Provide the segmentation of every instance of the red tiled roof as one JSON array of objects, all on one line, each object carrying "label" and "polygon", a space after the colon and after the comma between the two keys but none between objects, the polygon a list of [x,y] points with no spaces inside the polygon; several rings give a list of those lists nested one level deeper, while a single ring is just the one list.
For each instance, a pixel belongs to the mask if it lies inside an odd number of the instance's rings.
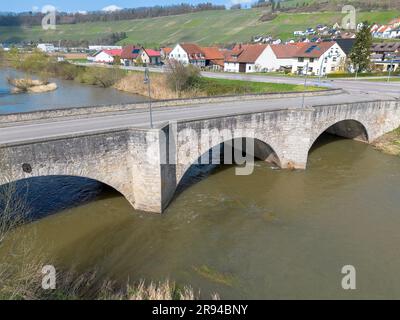
[{"label": "red tiled roof", "polygon": [[335,42],[322,42],[320,43],[305,43],[305,45],[300,47],[298,51],[295,53],[295,57],[315,58],[319,58],[335,44]]},{"label": "red tiled roof", "polygon": [[278,59],[285,59],[294,57],[299,49],[300,49],[300,43],[295,43],[293,44],[284,44],[272,45],[270,46],[275,55]]},{"label": "red tiled roof", "polygon": [[331,48],[336,42],[320,42],[318,43],[299,43],[280,45],[271,45],[271,48],[278,59],[303,57],[306,58],[318,58]]},{"label": "red tiled roof", "polygon": [[243,63],[254,63],[262,53],[267,47],[267,45],[249,45],[244,48],[243,52],[239,55],[237,61]]},{"label": "red tiled roof", "polygon": [[144,49],[148,56],[151,57],[160,57],[161,55],[161,53],[162,52],[158,51],[151,49]]},{"label": "red tiled roof", "polygon": [[114,57],[117,56],[121,56],[122,52],[122,49],[115,49],[111,50],[104,50],[104,52]]},{"label": "red tiled roof", "polygon": [[179,45],[185,50],[189,57],[189,59],[193,60],[204,59],[205,57],[205,55],[201,47],[200,48],[197,44],[187,43],[183,43]]},{"label": "red tiled roof", "polygon": [[130,45],[126,46],[122,49],[121,58],[124,59],[136,59],[138,56],[140,52],[141,48],[134,45]]},{"label": "red tiled roof", "polygon": [[224,58],[224,56],[220,49],[217,47],[201,47],[201,49],[203,52],[205,56],[206,60],[223,60]]},{"label": "red tiled roof", "polygon": [[168,55],[172,52],[173,48],[165,47],[166,48],[162,48],[162,52],[163,51],[165,55]]}]

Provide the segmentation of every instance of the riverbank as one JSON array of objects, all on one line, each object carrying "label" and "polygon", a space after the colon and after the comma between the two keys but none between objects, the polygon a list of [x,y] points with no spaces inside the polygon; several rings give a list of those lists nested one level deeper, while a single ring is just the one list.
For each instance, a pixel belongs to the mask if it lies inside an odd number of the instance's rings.
[{"label": "riverbank", "polygon": [[[213,97],[217,96],[236,95],[270,93],[280,93],[301,92],[305,91],[309,92],[318,91],[326,89],[321,87],[286,84],[282,84],[259,82],[237,80],[219,79],[200,77],[197,79],[196,83],[186,90],[178,92],[171,87],[169,83],[168,75],[159,73],[151,74],[151,85],[150,89],[152,98],[158,100],[170,99],[187,98]],[[143,82],[143,74],[137,72],[133,72],[117,82],[114,86],[117,90],[141,95],[148,96],[148,85]]]},{"label": "riverbank", "polygon": [[400,156],[400,127],[395,130],[379,138],[371,144],[375,147],[374,148],[384,153],[389,155]]},{"label": "riverbank", "polygon": [[[75,65],[68,62],[58,62],[52,57],[47,56],[39,52],[34,52],[30,54],[20,54],[16,52],[7,54],[8,65],[22,71],[34,74],[43,79],[47,79],[50,77],[55,77],[67,80],[72,80],[84,84],[92,85],[107,88],[111,87],[124,92],[135,94],[143,96],[148,96],[148,85],[144,83],[144,79],[143,72],[122,70],[119,66],[110,67],[98,66],[87,66]],[[197,69],[190,67],[186,68],[188,73],[186,78],[182,84],[182,75],[185,71],[177,66],[178,73],[172,75],[168,73],[164,74],[154,73],[150,74],[151,86],[151,95],[153,99],[158,100],[185,98],[191,98],[264,93],[296,92],[309,91],[316,91],[326,89],[321,87],[286,84],[280,84],[237,80],[215,79],[201,77]]]}]

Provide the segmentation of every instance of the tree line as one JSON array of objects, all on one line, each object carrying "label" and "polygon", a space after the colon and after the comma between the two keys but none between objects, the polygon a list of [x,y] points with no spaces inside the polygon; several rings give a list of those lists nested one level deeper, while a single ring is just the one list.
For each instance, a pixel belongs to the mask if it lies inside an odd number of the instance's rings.
[{"label": "tree line", "polygon": [[[215,5],[211,3],[203,3],[195,5],[185,4],[183,3],[179,5],[145,7],[126,9],[112,12],[96,11],[85,13],[75,13],[57,12],[57,24],[72,24],[90,22],[102,22],[150,18],[183,14],[211,10],[224,10],[227,8],[223,5]],[[45,14],[38,12],[24,12],[22,13],[7,13],[0,16],[0,26],[33,26],[40,25]]]}]

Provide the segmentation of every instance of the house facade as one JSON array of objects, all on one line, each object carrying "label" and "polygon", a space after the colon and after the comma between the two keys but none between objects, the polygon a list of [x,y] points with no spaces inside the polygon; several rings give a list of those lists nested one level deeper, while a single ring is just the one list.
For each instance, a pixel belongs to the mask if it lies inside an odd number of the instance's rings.
[{"label": "house facade", "polygon": [[207,68],[215,70],[222,70],[224,66],[224,52],[217,47],[201,47],[195,44],[189,43],[182,43],[176,45],[172,50],[169,55],[169,59],[173,60],[178,61],[185,65],[191,64],[196,66],[200,68]]},{"label": "house facade", "polygon": [[160,65],[161,63],[161,55],[160,51],[158,51],[151,49],[142,49],[141,52],[140,56],[143,63],[149,65]]},{"label": "house facade", "polygon": [[96,55],[94,57],[93,61],[97,63],[101,63],[110,64],[114,63],[116,58],[118,57],[120,58],[122,53],[122,49],[115,49],[113,50],[105,50],[101,51]]},{"label": "house facade", "polygon": [[339,45],[335,42],[322,42],[320,43],[310,43],[301,45],[293,56],[292,73],[297,74],[324,75],[339,71],[343,68],[347,57],[345,53]]},{"label": "house facade", "polygon": [[266,57],[265,62],[265,68],[267,72],[270,72],[286,70],[291,71],[294,63],[294,59],[293,58],[298,49],[297,44],[284,44],[280,45],[270,45],[266,48],[265,53]]},{"label": "house facade", "polygon": [[239,72],[248,73],[261,72],[266,71],[266,66],[268,61],[268,57],[266,53],[266,49],[269,45],[262,45],[257,44],[253,45],[242,45],[236,46],[232,49],[230,54],[226,55],[224,63],[224,72]]},{"label": "house facade", "polygon": [[131,66],[135,65],[136,61],[139,56],[141,52],[142,48],[138,47],[134,45],[127,45],[129,46],[125,46],[122,50],[121,57],[121,64],[125,66]]},{"label": "house facade", "polygon": [[201,49],[197,44],[187,44],[177,44],[174,48],[169,55],[169,59],[177,61],[185,65],[192,64],[199,67],[205,67],[205,56]]}]

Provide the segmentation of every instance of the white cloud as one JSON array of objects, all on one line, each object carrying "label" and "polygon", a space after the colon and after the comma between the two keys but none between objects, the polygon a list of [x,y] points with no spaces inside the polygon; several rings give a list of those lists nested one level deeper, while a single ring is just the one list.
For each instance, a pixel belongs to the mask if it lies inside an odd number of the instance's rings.
[{"label": "white cloud", "polygon": [[39,11],[39,7],[37,6],[33,6],[32,9],[33,12],[35,12]]},{"label": "white cloud", "polygon": [[102,11],[109,12],[113,12],[122,10],[122,8],[115,5],[111,5],[109,6],[108,6],[102,9]]},{"label": "white cloud", "polygon": [[84,10],[81,10],[77,11],[77,13],[83,15],[87,15],[88,13],[88,12]]}]

